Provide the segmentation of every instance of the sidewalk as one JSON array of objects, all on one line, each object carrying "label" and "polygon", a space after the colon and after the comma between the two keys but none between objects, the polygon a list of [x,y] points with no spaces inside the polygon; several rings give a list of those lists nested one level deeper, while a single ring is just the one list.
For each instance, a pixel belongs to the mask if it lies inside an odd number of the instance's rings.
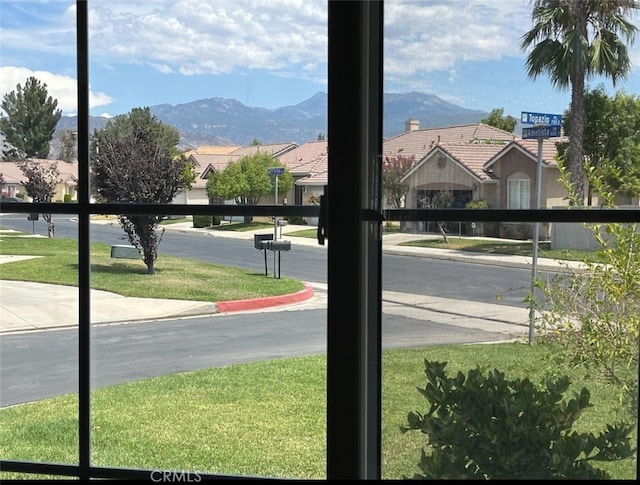
[{"label": "sidewalk", "polygon": [[[254,310],[309,301],[315,295],[313,283],[306,283],[305,289],[295,294],[264,298],[226,302],[201,302],[166,299],[132,298],[98,290],[91,290],[91,323],[101,324],[185,317]],[[27,282],[0,281],[0,333],[78,326],[78,289],[74,287]],[[384,235],[382,247],[385,254],[397,254],[448,260],[467,261],[479,264],[501,265],[513,267],[532,267],[531,258],[404,246],[399,246],[402,242],[424,238],[424,234],[393,233]],[[214,231],[206,229],[193,228],[191,222],[165,225],[166,230],[186,232],[198,232],[209,237],[235,238],[253,240],[254,233],[268,233],[268,229],[242,232],[232,231]],[[325,241],[325,246],[320,246],[315,238],[288,236],[293,232],[309,228],[309,226],[288,225],[278,229],[278,239],[291,241],[292,249],[304,245],[328,248],[329,241]],[[559,263],[554,260],[538,259],[537,269],[559,269]],[[25,257],[0,254],[0,263],[8,263]],[[94,223],[109,224],[118,224],[114,221],[100,220]],[[327,285],[317,285],[323,289]],[[492,308],[491,313],[497,310]]]}]

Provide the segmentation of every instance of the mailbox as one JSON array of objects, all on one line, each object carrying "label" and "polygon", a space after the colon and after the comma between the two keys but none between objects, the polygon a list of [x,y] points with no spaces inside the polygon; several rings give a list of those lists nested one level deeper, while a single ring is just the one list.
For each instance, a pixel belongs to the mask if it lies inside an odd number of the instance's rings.
[{"label": "mailbox", "polygon": [[273,240],[275,235],[271,234],[254,234],[254,245],[255,249],[267,249],[267,244],[268,242]]},{"label": "mailbox", "polygon": [[272,250],[273,251],[289,251],[291,248],[291,241],[283,241],[280,240],[276,241],[269,241],[267,244],[268,249]]}]

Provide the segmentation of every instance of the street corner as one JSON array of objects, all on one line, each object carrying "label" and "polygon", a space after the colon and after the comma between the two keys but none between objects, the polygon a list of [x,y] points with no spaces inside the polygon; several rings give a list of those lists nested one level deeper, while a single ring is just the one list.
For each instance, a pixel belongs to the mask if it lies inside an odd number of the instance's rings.
[{"label": "street corner", "polygon": [[222,302],[217,303],[218,313],[225,313],[243,311],[254,310],[271,307],[299,303],[311,299],[314,295],[314,289],[309,283],[305,283],[305,288],[298,292],[284,295],[280,295],[268,297]]}]

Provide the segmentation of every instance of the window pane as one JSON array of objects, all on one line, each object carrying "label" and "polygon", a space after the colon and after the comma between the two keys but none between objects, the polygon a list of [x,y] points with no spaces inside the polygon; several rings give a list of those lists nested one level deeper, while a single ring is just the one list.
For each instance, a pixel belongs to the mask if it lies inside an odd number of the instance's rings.
[{"label": "window pane", "polygon": [[[580,223],[522,222],[508,210],[544,209],[568,207],[568,188],[562,179],[556,143],[569,141],[563,135],[542,140],[526,138],[521,112],[563,113],[570,108],[571,91],[556,91],[545,76],[531,82],[526,76],[525,53],[516,51],[522,35],[531,28],[531,13],[527,4],[511,5],[504,10],[462,2],[465,8],[421,2],[385,1],[385,101],[383,154],[384,200],[390,215],[383,224],[382,293],[382,479],[474,477],[488,478],[535,478],[535,465],[522,458],[503,476],[487,457],[504,465],[519,452],[532,457],[530,431],[542,434],[541,449],[551,443],[549,428],[537,423],[526,428],[528,418],[546,410],[541,400],[531,409],[485,379],[495,369],[508,381],[527,379],[541,390],[546,380],[569,376],[572,385],[563,398],[570,401],[573,392],[587,387],[593,404],[574,423],[571,431],[599,434],[616,421],[629,423],[631,448],[636,446],[638,363],[637,341],[630,344],[626,337],[637,334],[639,298],[637,268],[631,277],[623,265],[637,266],[638,257],[628,258],[638,239],[637,225],[603,224],[598,228]],[[429,209],[502,210],[503,221],[478,218],[432,217]],[[636,479],[635,457],[596,465],[617,479]],[[617,210],[638,209],[638,193],[630,200],[618,192],[613,199]],[[492,125],[490,114],[514,118],[513,129]],[[606,190],[589,200],[594,207],[609,201]],[[626,86],[637,93],[637,77],[630,77]],[[613,348],[626,356],[622,371]],[[400,176],[388,167],[407,163]],[[412,106],[410,112],[394,108],[402,101]],[[614,385],[613,365],[624,377]],[[501,403],[509,401],[511,406],[507,414]],[[611,264],[609,275],[601,263]],[[440,375],[436,363],[445,366]],[[632,135],[627,143],[638,143]]]},{"label": "window pane", "polygon": [[[251,207],[265,205],[308,207],[316,202],[326,183],[326,142],[317,138],[327,128],[313,121],[292,132],[283,131],[284,118],[277,109],[302,103],[327,86],[308,82],[301,64],[307,64],[309,75],[326,76],[326,3],[313,2],[290,18],[290,9],[281,4],[261,6],[259,16],[247,2],[199,2],[196,17],[184,5],[149,2],[134,5],[122,3],[94,6],[99,20],[91,23],[91,85],[107,93],[121,92],[126,100],[122,114],[151,102],[151,113],[181,132],[178,144],[196,175],[191,188],[178,190],[171,202],[190,206],[229,205],[235,212],[198,211],[184,215],[174,214],[155,228],[161,237],[151,275],[143,241],[126,237],[126,225],[151,227],[146,215],[114,215],[93,219],[92,239],[103,244],[100,261],[92,265],[92,285],[97,299],[98,290],[114,292],[106,283],[117,275],[122,297],[113,300],[113,313],[93,322],[92,455],[95,465],[156,470],[193,470],[212,474],[293,478],[324,478],[325,468],[326,248],[316,243],[316,216],[257,215]],[[150,202],[136,184],[153,174],[157,158],[146,159],[138,141],[132,144],[107,128],[93,158],[95,202]],[[228,169],[227,184],[248,185],[241,194],[208,190],[208,176],[219,177]],[[122,151],[133,154],[116,172],[118,183],[109,185],[110,171]],[[309,106],[326,121],[326,96],[318,95],[318,106]],[[137,81],[122,86],[120,81],[128,77]],[[287,168],[286,174],[269,169]]]},{"label": "window pane", "polygon": [[[0,305],[2,309],[0,347],[0,435],[0,453],[3,459],[68,464],[78,464],[78,353],[77,224],[72,217],[54,214],[51,219],[55,226],[55,238],[48,237],[47,224],[40,214],[37,220],[27,220],[29,214],[3,213],[0,218],[2,254],[0,268]],[[21,476],[7,472],[3,476],[7,479]]]}]

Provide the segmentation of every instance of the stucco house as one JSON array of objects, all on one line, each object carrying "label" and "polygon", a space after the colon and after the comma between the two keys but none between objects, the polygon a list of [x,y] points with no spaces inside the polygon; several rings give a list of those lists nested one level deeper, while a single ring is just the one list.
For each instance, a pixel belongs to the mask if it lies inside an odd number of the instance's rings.
[{"label": "stucco house", "polygon": [[[77,162],[66,162],[62,160],[36,159],[29,159],[45,167],[56,164],[59,174],[52,201],[57,202],[61,202],[65,200],[65,194],[73,201],[77,200],[78,167]],[[32,200],[26,193],[24,183],[26,180],[21,170],[15,161],[2,160],[0,163],[0,173],[3,174],[4,184],[1,195],[14,197],[18,196],[24,198],[27,202]]]},{"label": "stucco house", "polygon": [[[243,157],[257,153],[269,153],[275,158],[296,148],[297,143],[288,143],[261,145],[237,146],[203,146],[185,153],[189,161],[195,166],[196,178],[190,190],[180,190],[174,198],[174,203],[183,204],[206,204],[210,202],[206,189],[207,178],[214,172],[224,171],[228,164],[239,160]],[[226,201],[225,202],[233,205],[234,201]]]},{"label": "stucco house", "polygon": [[[480,123],[472,125],[457,126],[420,130],[415,123],[407,123],[408,129],[405,133],[384,141],[383,156],[415,156],[415,164],[401,179],[409,188],[405,201],[405,208],[420,208],[429,207],[430,202],[441,189],[447,189],[452,196],[452,208],[463,208],[472,200],[484,200],[492,209],[527,209],[536,208],[538,140],[524,140],[511,133]],[[556,161],[556,142],[567,139],[565,137],[543,139],[540,192],[541,196],[540,208],[549,208],[567,204],[565,191],[558,179],[560,175]],[[487,224],[475,233],[492,233],[498,231],[496,226]],[[419,231],[429,229],[420,223],[416,223],[413,229]],[[548,228],[543,228],[545,232],[541,237],[548,237]]]}]

